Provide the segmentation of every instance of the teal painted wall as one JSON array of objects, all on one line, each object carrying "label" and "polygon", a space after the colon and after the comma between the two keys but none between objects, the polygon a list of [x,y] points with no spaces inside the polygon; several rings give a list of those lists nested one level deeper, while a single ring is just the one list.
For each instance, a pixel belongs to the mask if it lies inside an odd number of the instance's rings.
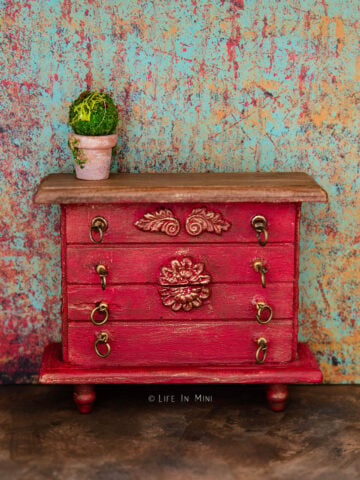
[{"label": "teal painted wall", "polygon": [[35,382],[43,347],[50,341],[60,339],[60,284],[59,207],[33,206],[32,196],[41,178],[50,172],[72,172],[72,160],[67,145],[67,112],[70,101],[86,88],[105,89],[113,94],[121,112],[120,140],[113,171],[157,172],[226,171],[304,171],[314,176],[329,193],[329,205],[304,205],[301,228],[300,303],[301,335],[316,353],[327,382],[358,382],[360,370],[358,350],[359,342],[359,141],[360,57],[359,38],[360,4],[357,0],[328,1],[243,0],[141,1],[107,0],[71,1],[0,1],[1,15],[0,87],[1,183],[0,227],[1,251],[0,369],[3,382]]}]

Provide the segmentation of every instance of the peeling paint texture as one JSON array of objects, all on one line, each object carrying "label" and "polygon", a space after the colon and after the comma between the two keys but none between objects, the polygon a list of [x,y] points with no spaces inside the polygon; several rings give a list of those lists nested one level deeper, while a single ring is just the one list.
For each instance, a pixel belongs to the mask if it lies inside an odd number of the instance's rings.
[{"label": "peeling paint texture", "polygon": [[113,94],[121,114],[120,137],[113,170],[141,172],[244,171],[306,171],[329,192],[330,204],[304,204],[301,228],[300,292],[301,338],[307,341],[319,360],[326,382],[359,382],[359,211],[360,3],[356,0],[246,0],[132,1],[116,0],[0,1],[1,17],[0,84],[1,187],[0,226],[1,253],[0,370],[3,383],[36,381],[42,350],[49,341],[60,340],[60,261],[59,206],[34,206],[32,196],[42,177],[49,173],[73,171],[72,160],[67,144],[67,114],[70,101],[86,88],[104,89]]}]

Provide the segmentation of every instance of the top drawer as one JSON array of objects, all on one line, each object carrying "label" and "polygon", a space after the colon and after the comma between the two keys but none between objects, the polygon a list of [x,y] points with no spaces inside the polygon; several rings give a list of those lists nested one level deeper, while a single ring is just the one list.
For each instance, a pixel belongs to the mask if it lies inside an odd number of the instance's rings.
[{"label": "top drawer", "polygon": [[[266,232],[260,232],[260,240],[264,241],[266,233],[268,243],[279,242],[294,242],[295,230],[296,204],[292,203],[275,204],[271,203],[216,203],[203,205],[193,204],[165,204],[144,203],[140,204],[118,204],[72,205],[66,206],[66,242],[72,244],[80,243],[85,244],[137,243],[198,242],[245,242],[258,243],[257,233],[251,222],[254,217],[260,215],[265,218]],[[106,222],[106,229],[102,231],[95,217],[102,217]]]}]

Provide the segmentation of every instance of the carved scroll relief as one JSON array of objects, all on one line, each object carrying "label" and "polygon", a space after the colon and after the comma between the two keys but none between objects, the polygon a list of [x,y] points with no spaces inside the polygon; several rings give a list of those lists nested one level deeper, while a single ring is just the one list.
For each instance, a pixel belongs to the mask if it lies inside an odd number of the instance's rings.
[{"label": "carved scroll relief", "polygon": [[[185,224],[185,229],[188,234],[192,236],[198,236],[204,232],[214,233],[220,235],[231,227],[231,223],[224,219],[221,213],[208,210],[205,206],[200,208],[193,209],[186,219]],[[180,223],[170,209],[161,208],[154,212],[147,212],[142,218],[135,222],[135,226],[139,229],[146,232],[160,232],[170,236],[176,236],[180,231]]]},{"label": "carved scroll relief", "polygon": [[226,232],[231,226],[230,222],[224,219],[221,213],[211,211],[206,209],[206,207],[199,208],[193,209],[191,213],[186,219],[185,227],[188,234],[193,236],[197,236],[201,234],[206,231],[207,232],[213,233],[221,235],[223,231]]},{"label": "carved scroll relief", "polygon": [[135,226],[139,229],[146,232],[160,232],[172,237],[178,235],[180,228],[180,222],[174,215],[170,209],[161,208],[154,212],[149,212],[145,214],[142,218],[135,222]]}]

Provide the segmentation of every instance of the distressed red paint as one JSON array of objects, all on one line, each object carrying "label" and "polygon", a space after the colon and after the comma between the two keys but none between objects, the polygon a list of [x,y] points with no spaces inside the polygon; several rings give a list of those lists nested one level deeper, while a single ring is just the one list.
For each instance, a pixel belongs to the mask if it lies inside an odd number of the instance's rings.
[{"label": "distressed red paint", "polygon": [[[0,315],[3,382],[35,381],[42,346],[46,338],[59,340],[59,280],[60,276],[58,222],[58,208],[39,208],[32,205],[32,195],[41,176],[56,171],[72,171],[73,163],[67,144],[67,114],[69,103],[87,88],[110,90],[120,111],[119,142],[113,165],[113,171],[147,171],[154,172],[278,170],[306,171],[317,177],[330,193],[330,207],[305,207],[302,219],[302,260],[299,313],[301,334],[315,352],[328,382],[358,382],[359,364],[356,349],[360,338],[359,327],[357,224],[359,216],[356,182],[359,153],[356,147],[359,135],[357,95],[360,72],[357,47],[360,39],[356,21],[360,6],[352,0],[320,2],[298,7],[283,0],[257,3],[256,8],[245,2],[220,1],[164,2],[159,9],[144,8],[144,2],[74,2],[70,1],[24,2],[10,0],[3,5],[1,63],[6,66],[0,75],[2,125],[0,129],[2,154],[0,182],[3,202],[0,218],[2,300]],[[239,45],[227,41],[236,39],[236,28],[242,33]],[[150,64],[152,78],[147,78]]]},{"label": "distressed red paint", "polygon": [[[95,192],[85,186],[81,189],[70,175],[53,175],[43,181],[35,198],[36,202],[62,202],[62,272],[64,301],[63,314],[63,361],[73,369],[68,372],[72,382],[74,370],[83,367],[84,375],[81,384],[88,382],[87,378],[101,371],[106,379],[115,366],[121,379],[125,370],[130,367],[138,381],[148,372],[148,381],[158,381],[152,369],[164,368],[170,378],[174,367],[186,370],[189,381],[197,381],[197,369],[203,372],[213,366],[213,382],[225,368],[237,367],[240,382],[248,368],[257,365],[258,378],[262,378],[269,365],[279,368],[286,364],[296,383],[309,373],[320,381],[320,370],[297,358],[298,259],[300,207],[294,200],[326,200],[326,193],[304,174],[270,175],[222,175],[181,177],[177,175],[152,177],[134,174],[126,177],[126,188],[120,188],[125,176],[112,177],[113,182],[96,193],[98,204],[93,202]],[[42,369],[41,382],[47,383],[58,376],[52,360],[46,353]],[[107,228],[102,230],[101,241],[95,245],[91,232],[92,219],[100,216],[106,219]],[[277,412],[285,407],[285,394],[280,406],[276,393],[280,387],[273,385],[268,394],[270,405]],[[254,211],[260,211],[268,217],[261,237],[254,223]],[[177,199],[176,203],[165,205],[148,203],[152,196],[172,195]],[[83,412],[80,389],[75,386],[75,400]],[[209,194],[224,201],[208,204],[204,198]],[[266,320],[261,318],[260,301],[270,313]],[[99,305],[105,305],[106,317],[98,320]],[[178,243],[181,226],[188,243]],[[269,383],[278,384],[278,377],[274,369]],[[206,206],[197,207],[196,203],[202,196]],[[265,202],[249,203],[254,195]],[[106,282],[99,272],[99,265],[106,274]],[[113,199],[113,204],[106,203],[108,195]],[[214,234],[221,234],[221,245]],[[132,205],[134,193],[139,201]],[[255,267],[259,261],[264,272]],[[92,408],[88,400],[86,412]],[[204,234],[205,242],[197,241]],[[240,196],[243,202],[234,202]]]}]

